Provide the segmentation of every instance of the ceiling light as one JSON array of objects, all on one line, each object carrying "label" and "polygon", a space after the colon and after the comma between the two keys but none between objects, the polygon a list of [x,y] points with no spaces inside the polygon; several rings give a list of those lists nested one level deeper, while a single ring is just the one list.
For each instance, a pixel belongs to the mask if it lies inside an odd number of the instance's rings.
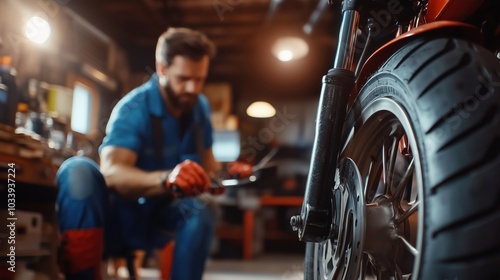
[{"label": "ceiling light", "polygon": [[307,55],[309,50],[308,44],[302,39],[297,37],[284,37],[278,39],[275,43],[272,49],[273,54],[281,61],[288,61],[298,59],[303,57]]},{"label": "ceiling light", "polygon": [[248,107],[246,111],[247,115],[248,115],[255,118],[268,118],[273,117],[276,113],[276,111],[272,105],[267,102],[262,101],[258,101],[253,103]]},{"label": "ceiling light", "polygon": [[294,56],[293,57],[293,52],[289,50],[282,50],[277,54],[278,59],[284,62],[292,60]]},{"label": "ceiling light", "polygon": [[26,24],[25,29],[25,33],[28,39],[38,44],[42,44],[47,41],[50,35],[51,31],[51,29],[49,23],[44,19],[38,16],[33,16]]}]

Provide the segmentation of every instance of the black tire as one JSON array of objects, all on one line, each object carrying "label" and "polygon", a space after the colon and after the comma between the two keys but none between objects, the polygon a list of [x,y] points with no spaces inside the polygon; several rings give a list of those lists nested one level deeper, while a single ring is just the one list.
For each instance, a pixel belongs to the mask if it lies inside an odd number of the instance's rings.
[{"label": "black tire", "polygon": [[[357,214],[355,208],[348,208],[354,218],[362,218],[361,225],[348,224],[347,235],[352,234],[347,241],[340,238],[321,244],[310,243],[306,252],[305,279],[359,279],[344,271],[336,274],[332,272],[336,268],[346,270],[363,269],[367,279],[398,279],[404,274],[409,279],[433,280],[500,279],[500,60],[482,47],[458,38],[419,39],[398,50],[364,85],[348,114],[343,136],[346,145],[341,156],[341,160],[351,159],[359,174],[340,177],[345,182],[343,187],[333,190],[334,202],[340,188],[352,199],[356,198],[355,191],[363,190],[365,209]],[[389,236],[371,231],[382,228],[373,224],[374,206],[395,212],[387,216]],[[407,221],[398,220],[393,229],[391,224],[413,205],[417,205]],[[399,184],[407,170],[412,173],[412,179]],[[361,249],[355,250],[355,238],[361,238]],[[348,247],[336,257],[328,251],[329,246],[332,252]],[[398,147],[408,141],[409,149]],[[338,244],[353,243],[343,247]],[[339,221],[338,210],[335,223]],[[402,188],[401,192],[396,191],[398,186]]]}]

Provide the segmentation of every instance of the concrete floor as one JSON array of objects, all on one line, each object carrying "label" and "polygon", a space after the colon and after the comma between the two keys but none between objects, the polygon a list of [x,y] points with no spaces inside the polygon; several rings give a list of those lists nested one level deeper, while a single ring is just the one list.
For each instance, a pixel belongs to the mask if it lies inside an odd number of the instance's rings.
[{"label": "concrete floor", "polygon": [[[235,260],[215,260],[211,259],[207,262],[206,271],[203,280],[290,280],[303,280],[303,256],[299,255],[262,255],[251,261]],[[141,280],[155,280],[159,279],[159,272],[155,269],[142,269],[140,272]]]}]

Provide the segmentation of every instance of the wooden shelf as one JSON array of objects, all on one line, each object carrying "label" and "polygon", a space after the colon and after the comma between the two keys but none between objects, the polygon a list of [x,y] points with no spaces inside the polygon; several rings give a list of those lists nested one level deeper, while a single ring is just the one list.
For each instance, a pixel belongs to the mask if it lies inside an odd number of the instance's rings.
[{"label": "wooden shelf", "polygon": [[[32,246],[23,248],[40,248],[38,249],[26,249],[16,248],[15,254],[16,260],[20,260],[32,263],[33,271],[45,273],[50,279],[57,279],[59,272],[59,268],[57,265],[57,253],[58,239],[55,235],[57,227],[55,220],[56,215],[54,206],[57,193],[55,181],[55,177],[57,170],[57,166],[52,163],[52,159],[48,157],[34,158],[29,158],[14,154],[5,153],[0,150],[0,180],[6,182],[9,176],[10,163],[15,163],[15,177],[10,179],[15,180],[16,194],[16,210],[38,213],[42,215],[46,229],[52,229],[49,234],[42,234],[39,238],[40,246]],[[7,248],[2,248],[0,255],[0,260],[5,260],[9,258]],[[8,191],[4,188],[1,192],[5,193]],[[1,209],[6,210],[6,204]],[[43,232],[45,227],[41,227]]]},{"label": "wooden shelf", "polygon": [[[31,159],[13,155],[8,155],[0,152],[0,179],[6,181],[7,178],[13,179],[16,185],[29,184],[46,187],[56,188],[55,181],[55,177],[57,169],[48,158],[41,158]],[[15,164],[15,177],[8,177],[8,164],[13,163]]]}]

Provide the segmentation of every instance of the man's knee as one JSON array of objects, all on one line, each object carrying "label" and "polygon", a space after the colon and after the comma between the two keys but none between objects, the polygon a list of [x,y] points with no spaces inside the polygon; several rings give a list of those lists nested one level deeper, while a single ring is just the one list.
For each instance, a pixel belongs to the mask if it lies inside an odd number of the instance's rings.
[{"label": "man's knee", "polygon": [[207,195],[204,194],[194,198],[193,206],[197,209],[193,212],[196,214],[198,222],[201,226],[211,229],[214,229],[219,213],[219,209],[218,205],[213,196],[207,194]]},{"label": "man's knee", "polygon": [[208,212],[206,213],[212,217],[210,218],[216,219],[220,211],[219,205],[214,196],[210,194],[206,193],[204,193],[196,198],[199,204],[205,206],[205,207]]},{"label": "man's knee", "polygon": [[102,195],[106,188],[103,176],[100,172],[98,166],[95,162],[88,158],[80,156],[76,156],[65,160],[57,172],[56,180],[59,190],[59,194],[65,196],[69,196],[71,199],[82,200],[86,199],[94,195]]},{"label": "man's knee", "polygon": [[58,224],[61,231],[72,230],[99,228],[103,226],[106,218],[106,214],[108,195],[105,183],[96,163],[87,158],[78,156],[66,160],[61,166],[56,177],[58,188],[58,193],[56,202],[57,218]]}]

